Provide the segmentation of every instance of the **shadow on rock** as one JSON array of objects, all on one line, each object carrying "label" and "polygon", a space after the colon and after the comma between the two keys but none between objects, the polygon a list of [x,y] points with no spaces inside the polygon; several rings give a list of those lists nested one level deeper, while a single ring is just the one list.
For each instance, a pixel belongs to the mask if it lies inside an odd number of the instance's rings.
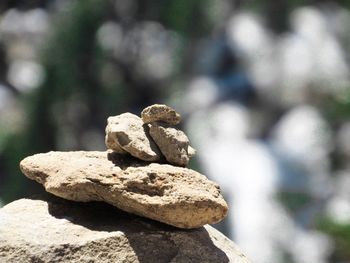
[{"label": "shadow on rock", "polygon": [[152,162],[149,162],[143,161],[132,156],[128,154],[121,154],[114,152],[108,152],[107,155],[108,160],[112,162],[115,165],[119,167],[123,170],[127,169],[129,167],[137,167],[146,166],[150,164]]},{"label": "shadow on rock", "polygon": [[139,261],[145,263],[152,262],[230,262],[224,251],[214,245],[207,231],[204,227],[196,229],[188,230],[181,229],[148,219],[136,216],[122,211],[112,206],[102,202],[79,203],[63,200],[50,195],[40,198],[48,202],[48,211],[50,215],[56,218],[68,220],[73,224],[82,226],[92,231],[105,231],[110,233],[120,231],[127,239],[131,247],[135,253]]}]

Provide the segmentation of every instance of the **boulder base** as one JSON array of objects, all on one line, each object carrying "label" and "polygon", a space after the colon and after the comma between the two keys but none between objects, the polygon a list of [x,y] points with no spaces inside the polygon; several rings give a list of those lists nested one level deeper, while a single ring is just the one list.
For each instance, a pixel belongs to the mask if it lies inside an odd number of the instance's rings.
[{"label": "boulder base", "polygon": [[235,244],[219,232],[211,227],[207,226],[193,230],[183,230],[150,220],[128,214],[104,203],[79,203],[67,201],[53,197],[32,199],[21,199],[11,203],[0,209],[0,262],[14,263],[45,262],[53,263],[58,262],[91,262],[141,262],[145,263],[164,262],[190,262],[197,263],[210,262],[223,262],[246,263],[250,262]]}]

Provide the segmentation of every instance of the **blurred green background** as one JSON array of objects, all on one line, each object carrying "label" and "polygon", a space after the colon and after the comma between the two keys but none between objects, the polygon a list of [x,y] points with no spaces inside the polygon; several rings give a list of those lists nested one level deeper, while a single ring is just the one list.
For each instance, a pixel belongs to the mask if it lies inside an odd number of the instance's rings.
[{"label": "blurred green background", "polygon": [[297,263],[350,262],[350,118],[350,1],[306,1],[284,0],[265,2],[254,1],[202,0],[167,0],[163,1],[133,0],[84,1],[52,0],[2,0],[0,4],[0,206],[22,197],[43,191],[41,187],[22,176],[18,165],[21,159],[31,154],[56,150],[104,150],[104,131],[107,117],[129,111],[138,115],[145,106],[155,103],[166,103],[177,109],[183,116],[183,127],[199,154],[190,165],[220,184],[231,207],[229,217],[218,228],[238,243],[254,262],[293,262]]}]

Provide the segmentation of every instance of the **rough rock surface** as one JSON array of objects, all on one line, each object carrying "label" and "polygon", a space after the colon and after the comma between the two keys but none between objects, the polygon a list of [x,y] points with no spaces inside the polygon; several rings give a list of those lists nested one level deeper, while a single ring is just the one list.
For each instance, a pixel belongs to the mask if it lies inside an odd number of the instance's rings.
[{"label": "rough rock surface", "polygon": [[148,132],[144,131],[147,129],[140,117],[130,113],[124,113],[117,116],[109,117],[107,121],[106,134],[105,140],[107,148],[111,149],[118,153],[124,153],[128,152],[133,156],[145,161],[156,161],[160,160],[161,155],[157,147],[152,140],[148,135]]},{"label": "rough rock surface", "polygon": [[218,222],[226,216],[228,208],[220,192],[219,186],[199,173],[190,169],[155,163],[148,163],[123,155],[105,152],[81,152],[52,152],[30,156],[21,161],[20,166],[23,173],[28,177],[40,183],[45,187],[46,191],[63,198],[76,201],[105,201],[125,211],[146,217],[175,226],[183,228],[196,228],[205,224]]},{"label": "rough rock surface", "polygon": [[153,221],[128,214],[104,203],[79,203],[67,201],[53,197],[41,197],[34,199],[21,199],[11,203],[0,209],[0,262],[14,263],[45,262],[55,263],[76,262],[141,262],[145,263],[188,262],[223,262],[246,263],[250,262],[243,254],[237,246],[218,231],[209,226],[191,230],[182,230]]},{"label": "rough rock surface", "polygon": [[175,110],[168,106],[163,104],[155,104],[146,108],[141,112],[141,116],[144,123],[150,123],[156,121],[162,121],[167,123],[173,125],[179,124],[181,120],[181,116]]},{"label": "rough rock surface", "polygon": [[158,122],[154,122],[149,125],[149,131],[150,135],[158,146],[160,150],[168,162],[175,165],[183,166],[187,166],[190,158],[188,151],[189,145],[189,140],[183,131],[177,129],[169,126],[168,125],[164,125]]}]

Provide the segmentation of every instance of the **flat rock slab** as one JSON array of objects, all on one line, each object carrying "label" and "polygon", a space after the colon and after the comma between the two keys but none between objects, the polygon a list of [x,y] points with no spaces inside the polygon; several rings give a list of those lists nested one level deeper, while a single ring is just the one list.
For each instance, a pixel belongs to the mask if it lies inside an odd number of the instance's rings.
[{"label": "flat rock slab", "polygon": [[126,213],[104,203],[77,203],[53,197],[41,197],[36,199],[21,199],[13,202],[0,209],[0,262],[15,263],[44,262],[57,263],[74,262],[90,263],[99,262],[131,262],[154,263],[181,262],[185,263],[220,262],[248,263],[250,262],[235,244],[215,229],[209,226],[191,230],[180,229]]},{"label": "flat rock slab", "polygon": [[48,192],[65,199],[84,202],[91,201],[104,201],[128,212],[139,215],[182,228],[197,228],[206,224],[217,223],[226,216],[228,209],[227,205],[222,196],[218,185],[196,171],[189,169],[166,164],[148,163],[123,155],[107,152],[89,152],[80,151],[76,152],[53,152],[38,154],[25,158],[20,164],[22,172],[29,178],[35,180],[43,185]]}]

